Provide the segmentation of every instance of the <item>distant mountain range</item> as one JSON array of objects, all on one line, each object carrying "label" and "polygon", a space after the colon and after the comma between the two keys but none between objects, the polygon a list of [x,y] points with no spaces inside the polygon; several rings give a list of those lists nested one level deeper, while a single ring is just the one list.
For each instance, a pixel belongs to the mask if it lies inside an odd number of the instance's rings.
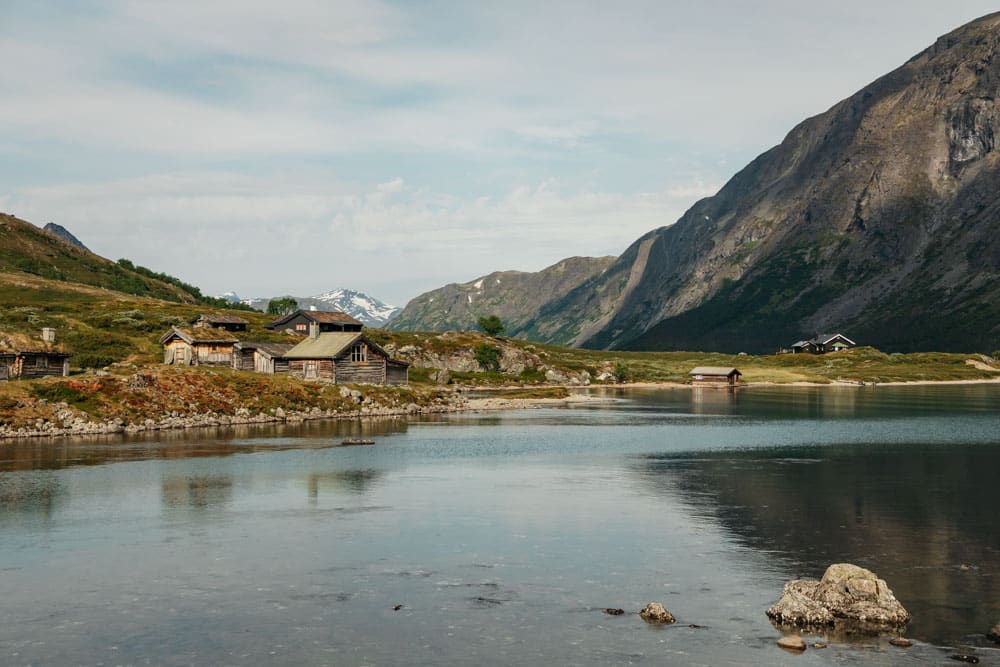
[{"label": "distant mountain range", "polygon": [[[754,159],[714,196],[699,201],[673,225],[649,231],[602,271],[576,273],[577,285],[547,290],[544,280],[525,279],[492,307],[509,306],[506,317],[520,335],[537,340],[596,348],[769,352],[820,331],[841,331],[856,341],[890,351],[926,350],[989,351],[1000,348],[1000,42],[1000,14],[991,14],[949,33],[900,67],[824,112],[795,126],[782,143]],[[469,288],[469,283],[424,294],[408,304],[394,326],[398,328],[438,330],[455,326],[456,320],[430,307],[431,300]]]},{"label": "distant mountain range", "polygon": [[[337,289],[316,296],[308,297],[290,297],[296,300],[300,308],[343,312],[357,319],[367,326],[376,327],[385,326],[401,309],[361,292],[347,289]],[[286,297],[255,298],[241,298],[234,292],[230,291],[220,296],[232,302],[240,302],[259,310],[265,311],[271,299]]]},{"label": "distant mountain range", "polygon": [[613,264],[616,258],[610,256],[601,258],[575,257],[563,260],[538,272],[503,271],[492,273],[463,284],[451,284],[416,297],[394,318],[388,328],[395,330],[418,330],[437,331],[474,329],[479,316],[498,315],[504,322],[507,334],[512,336],[521,335],[533,316],[548,302],[562,297],[583,282],[599,274]]}]

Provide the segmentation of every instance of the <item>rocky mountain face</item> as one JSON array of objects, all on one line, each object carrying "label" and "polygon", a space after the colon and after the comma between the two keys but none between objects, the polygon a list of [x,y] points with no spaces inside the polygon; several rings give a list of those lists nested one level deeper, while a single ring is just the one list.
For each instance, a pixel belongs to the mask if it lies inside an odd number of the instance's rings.
[{"label": "rocky mountain face", "polygon": [[504,322],[507,335],[539,336],[527,330],[535,315],[551,301],[560,299],[574,289],[599,275],[615,261],[615,257],[572,257],[537,272],[502,271],[489,274],[464,284],[451,284],[421,295],[410,301],[388,327],[393,330],[410,331],[474,330],[478,317],[497,314]]},{"label": "rocky mountain face", "polygon": [[[314,308],[318,310],[343,312],[357,319],[367,326],[376,327],[384,327],[401,309],[358,291],[346,289],[337,289],[310,297],[293,297],[298,303],[300,308],[307,309]],[[235,302],[243,303],[259,310],[265,311],[271,299],[281,297],[261,298],[240,298],[235,292],[229,291],[219,297]]]},{"label": "rocky mountain face", "polygon": [[43,230],[60,238],[84,250],[90,250],[81,241],[66,228],[58,224],[49,222],[45,225]]},{"label": "rocky mountain face", "polygon": [[817,331],[841,331],[858,342],[888,350],[993,350],[1000,347],[1000,152],[996,151],[1000,128],[1000,14],[991,14],[950,33],[900,67],[825,112],[796,126],[780,145],[762,154],[737,174],[715,196],[699,201],[673,225],[648,232],[604,271],[541,306],[536,316],[520,328],[539,339],[597,348],[656,349],[711,349],[767,353]]}]

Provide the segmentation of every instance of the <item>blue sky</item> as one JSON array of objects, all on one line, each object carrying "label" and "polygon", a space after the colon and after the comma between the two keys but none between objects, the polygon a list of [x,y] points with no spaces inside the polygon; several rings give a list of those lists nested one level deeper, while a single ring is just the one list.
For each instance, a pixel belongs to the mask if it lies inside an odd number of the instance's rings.
[{"label": "blue sky", "polygon": [[422,291],[500,269],[536,270],[571,255],[617,254],[646,230],[673,223],[696,199],[711,194],[750,159],[775,144],[798,122],[831,106],[932,43],[937,36],[992,10],[988,2],[719,2],[378,2],[366,0],[171,2],[0,2],[0,209],[38,224],[60,222],[102,256],[124,257],[199,285],[210,294],[232,289],[245,296],[306,295],[346,286],[401,305]]}]

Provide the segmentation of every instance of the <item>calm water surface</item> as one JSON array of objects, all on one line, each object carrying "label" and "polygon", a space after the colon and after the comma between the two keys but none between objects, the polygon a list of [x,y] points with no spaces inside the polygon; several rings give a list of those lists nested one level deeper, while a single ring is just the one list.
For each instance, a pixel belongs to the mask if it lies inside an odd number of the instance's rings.
[{"label": "calm water surface", "polygon": [[[974,650],[984,664],[1000,665],[1000,654],[983,636],[1000,618],[1000,484],[1000,385],[982,386],[638,391],[612,394],[613,403],[564,409],[454,416],[438,420],[311,424],[238,430],[167,432],[141,438],[0,444],[0,665],[153,665],[644,664],[941,664],[949,653]],[[915,618],[906,634],[919,642],[905,651],[877,639],[847,642],[832,637],[830,647],[795,656],[782,652],[764,612],[789,577],[820,576],[827,565],[844,560],[869,567],[885,578]],[[650,600],[660,600],[679,617],[670,628],[647,626],[634,613]],[[347,435],[375,435],[375,447],[332,447]],[[604,607],[624,607],[624,617],[602,615]]]}]

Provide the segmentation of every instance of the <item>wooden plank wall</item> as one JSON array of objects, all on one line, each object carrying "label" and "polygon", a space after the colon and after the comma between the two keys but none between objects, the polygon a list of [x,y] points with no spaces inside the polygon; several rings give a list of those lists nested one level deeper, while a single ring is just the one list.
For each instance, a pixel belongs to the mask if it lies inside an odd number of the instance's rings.
[{"label": "wooden plank wall", "polygon": [[336,361],[336,382],[341,383],[359,383],[386,384],[386,363],[385,358],[376,357],[366,362],[354,362],[341,358]]}]

